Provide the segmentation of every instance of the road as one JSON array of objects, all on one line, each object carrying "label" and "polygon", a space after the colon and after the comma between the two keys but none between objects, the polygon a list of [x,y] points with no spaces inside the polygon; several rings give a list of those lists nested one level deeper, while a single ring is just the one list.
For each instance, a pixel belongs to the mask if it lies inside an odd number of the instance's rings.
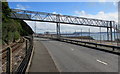
[{"label": "road", "polygon": [[60,72],[118,72],[118,55],[113,55],[115,54],[108,53],[101,51],[85,47],[80,46],[67,43],[57,41],[49,40],[50,39],[34,38],[40,41],[47,49],[54,61],[56,65]]}]

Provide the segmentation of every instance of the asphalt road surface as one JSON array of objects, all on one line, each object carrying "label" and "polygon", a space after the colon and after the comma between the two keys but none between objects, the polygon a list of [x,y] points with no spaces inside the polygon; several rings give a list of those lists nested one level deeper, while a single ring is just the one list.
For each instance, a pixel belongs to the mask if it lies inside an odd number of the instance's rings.
[{"label": "asphalt road surface", "polygon": [[34,38],[40,41],[47,49],[54,61],[56,65],[60,72],[118,72],[118,55],[113,54],[104,52],[102,51],[97,50],[81,46],[71,44],[57,41],[46,39],[38,38]]}]

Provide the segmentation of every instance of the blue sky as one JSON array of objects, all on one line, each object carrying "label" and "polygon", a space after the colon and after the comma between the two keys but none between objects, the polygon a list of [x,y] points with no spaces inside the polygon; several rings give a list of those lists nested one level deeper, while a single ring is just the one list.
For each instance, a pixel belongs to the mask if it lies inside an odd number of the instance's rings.
[{"label": "blue sky", "polygon": [[[107,20],[113,20],[117,22],[117,11],[118,13],[117,4],[114,2],[9,2],[9,4],[10,8],[19,9],[28,10],[35,11],[46,12],[53,13],[57,13],[65,15],[72,15],[82,17],[91,18],[95,18]],[[98,30],[98,28],[96,28],[92,29],[91,27],[79,26],[74,26],[61,24],[62,29],[63,33],[65,31],[72,32],[76,31],[80,31],[80,29],[84,29],[84,31],[88,30],[90,27],[92,32],[97,32]],[[57,31],[55,29],[55,24],[51,23],[45,23],[37,22],[37,32],[43,32],[48,31],[53,32]],[[26,21],[30,26],[34,31],[34,26],[35,22],[31,21]],[[105,29],[101,30],[103,31],[103,32],[107,30]]]},{"label": "blue sky", "polygon": [[[80,11],[84,10],[86,12],[90,14],[94,14],[93,15],[98,13],[100,11],[104,11],[106,13],[112,12],[116,12],[117,10],[117,9],[113,2],[9,2],[9,6],[12,8],[20,8],[20,7],[23,9],[29,10],[34,11],[48,12],[52,13],[54,12],[63,14],[68,15],[75,15],[75,11]],[[23,8],[22,7],[23,6]]]}]

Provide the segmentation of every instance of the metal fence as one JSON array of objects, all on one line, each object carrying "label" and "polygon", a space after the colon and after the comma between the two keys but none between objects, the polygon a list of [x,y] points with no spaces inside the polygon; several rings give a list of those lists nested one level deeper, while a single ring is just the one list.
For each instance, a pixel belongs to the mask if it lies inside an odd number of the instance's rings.
[{"label": "metal fence", "polygon": [[[21,74],[25,73],[27,67],[29,62],[30,57],[32,52],[33,46],[33,37],[32,36],[30,37],[26,37],[29,41],[29,46],[26,47],[26,55],[22,62],[18,68],[16,72],[19,74]],[[27,43],[26,44],[27,46]]]},{"label": "metal fence", "polygon": [[[29,37],[25,37],[23,41],[25,42],[21,43],[21,45],[15,44],[11,46],[6,47],[2,52],[2,67],[3,73],[10,74],[10,73],[14,73],[14,72],[18,74],[21,74],[26,71],[26,70],[29,60],[33,47],[33,37],[31,36],[27,36]],[[16,51],[17,50],[19,51]]]}]

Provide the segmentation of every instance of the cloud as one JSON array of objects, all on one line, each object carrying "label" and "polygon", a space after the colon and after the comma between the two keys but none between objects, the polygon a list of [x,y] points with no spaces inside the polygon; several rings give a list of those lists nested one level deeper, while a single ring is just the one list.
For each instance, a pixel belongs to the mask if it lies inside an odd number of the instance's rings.
[{"label": "cloud", "polygon": [[80,17],[92,18],[105,20],[114,21],[118,22],[118,12],[105,13],[104,11],[101,11],[94,15],[93,14],[89,14],[84,11],[75,11],[75,14]]},{"label": "cloud", "polygon": [[106,0],[99,0],[99,2],[106,2]]},{"label": "cloud", "polygon": [[53,14],[59,14],[57,12],[53,12]]},{"label": "cloud", "polygon": [[63,15],[61,13],[53,12],[51,13],[56,14],[58,14]]},{"label": "cloud", "polygon": [[17,8],[15,9],[19,9],[26,10],[27,8],[31,8],[28,6],[24,6],[20,4],[17,4],[16,6]]},{"label": "cloud", "polygon": [[117,7],[118,7],[118,2],[113,2],[113,5]]}]

